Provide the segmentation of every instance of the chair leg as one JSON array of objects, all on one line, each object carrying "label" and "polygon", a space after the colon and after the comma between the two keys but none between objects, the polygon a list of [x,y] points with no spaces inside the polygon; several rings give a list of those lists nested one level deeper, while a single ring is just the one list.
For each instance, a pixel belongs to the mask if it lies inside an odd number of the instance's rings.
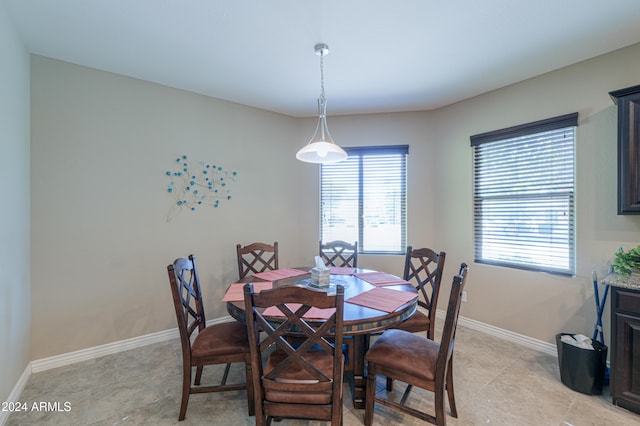
[{"label": "chair leg", "polygon": [[342,406],[343,399],[335,395],[332,397],[331,418],[331,426],[342,426],[343,420],[343,404]]},{"label": "chair leg", "polygon": [[202,366],[197,366],[196,371],[195,379],[194,381],[194,385],[199,386],[201,381],[201,377],[203,372],[203,366],[201,365]]},{"label": "chair leg", "polygon": [[225,371],[224,371],[222,380],[221,381],[221,385],[226,385],[226,383],[231,365],[230,363],[227,363],[225,367]]},{"label": "chair leg", "polygon": [[183,376],[182,397],[180,410],[179,415],[179,421],[183,421],[185,418],[190,394],[191,384],[191,366],[183,362]]},{"label": "chair leg", "polygon": [[369,364],[368,367],[366,383],[366,392],[365,415],[364,422],[365,426],[371,426],[373,423],[373,417],[375,405],[376,381],[375,365]]},{"label": "chair leg", "polygon": [[453,375],[452,362],[453,358],[451,357],[449,360],[447,368],[446,385],[446,389],[447,393],[452,417],[457,418],[457,410],[455,402],[454,389]]},{"label": "chair leg", "polygon": [[341,412],[339,413],[334,413],[332,414],[331,425],[334,426],[342,426],[342,417]]},{"label": "chair leg", "polygon": [[445,400],[444,394],[446,391],[444,382],[441,387],[436,386],[434,393],[435,394],[434,398],[435,412],[435,424],[438,426],[446,426],[446,417],[444,405],[444,398]]},{"label": "chair leg", "polygon": [[405,405],[407,399],[413,387],[412,385],[408,384],[399,403],[401,405]]},{"label": "chair leg", "polygon": [[250,361],[245,363],[246,387],[247,396],[248,412],[248,416],[255,416],[255,399],[253,381],[252,371],[252,367]]}]

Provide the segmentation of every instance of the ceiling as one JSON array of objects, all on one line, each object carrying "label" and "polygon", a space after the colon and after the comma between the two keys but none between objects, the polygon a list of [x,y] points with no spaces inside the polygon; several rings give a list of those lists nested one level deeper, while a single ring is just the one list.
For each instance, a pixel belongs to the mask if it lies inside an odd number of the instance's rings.
[{"label": "ceiling", "polygon": [[327,115],[422,110],[437,108],[636,43],[640,41],[640,0],[546,0],[530,1],[498,0],[399,0],[328,0],[315,2],[300,0],[0,0],[30,53],[108,71],[296,117],[316,115],[320,87],[320,59],[314,52],[314,45],[322,41],[330,46],[330,54],[324,58]]}]

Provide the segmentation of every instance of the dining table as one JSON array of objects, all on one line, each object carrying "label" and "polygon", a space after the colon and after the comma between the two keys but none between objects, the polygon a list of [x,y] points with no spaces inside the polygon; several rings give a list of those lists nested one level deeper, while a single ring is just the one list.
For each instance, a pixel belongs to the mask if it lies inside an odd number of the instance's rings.
[{"label": "dining table", "polygon": [[[330,278],[328,286],[320,287],[311,280],[311,267],[295,267],[263,272],[248,276],[229,285],[223,298],[229,313],[236,320],[245,322],[245,314],[242,288],[247,283],[253,283],[255,292],[282,286],[303,285],[324,290],[330,293],[339,285],[344,287],[344,301],[343,335],[353,340],[351,357],[348,361],[352,370],[350,381],[354,408],[365,409],[366,388],[365,355],[369,345],[369,337],[371,333],[386,329],[411,317],[416,312],[418,295],[415,288],[408,282],[390,273],[359,268],[339,267],[330,267]],[[322,316],[310,318],[322,321]]]}]

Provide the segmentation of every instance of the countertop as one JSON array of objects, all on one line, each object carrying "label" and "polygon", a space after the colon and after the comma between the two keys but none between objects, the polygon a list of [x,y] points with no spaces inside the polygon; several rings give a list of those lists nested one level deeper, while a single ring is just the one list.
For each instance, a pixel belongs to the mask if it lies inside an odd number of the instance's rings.
[{"label": "countertop", "polygon": [[610,273],[600,280],[602,284],[631,289],[634,290],[640,290],[640,274],[621,275]]}]

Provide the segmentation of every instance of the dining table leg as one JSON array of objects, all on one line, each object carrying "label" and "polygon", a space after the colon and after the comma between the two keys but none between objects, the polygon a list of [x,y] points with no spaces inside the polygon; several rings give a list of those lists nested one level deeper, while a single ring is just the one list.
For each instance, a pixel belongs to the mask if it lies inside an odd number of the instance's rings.
[{"label": "dining table leg", "polygon": [[366,400],[366,382],[365,361],[365,357],[369,344],[369,335],[363,334],[365,335],[353,335],[353,382],[352,386],[353,406],[358,409],[364,409]]}]

